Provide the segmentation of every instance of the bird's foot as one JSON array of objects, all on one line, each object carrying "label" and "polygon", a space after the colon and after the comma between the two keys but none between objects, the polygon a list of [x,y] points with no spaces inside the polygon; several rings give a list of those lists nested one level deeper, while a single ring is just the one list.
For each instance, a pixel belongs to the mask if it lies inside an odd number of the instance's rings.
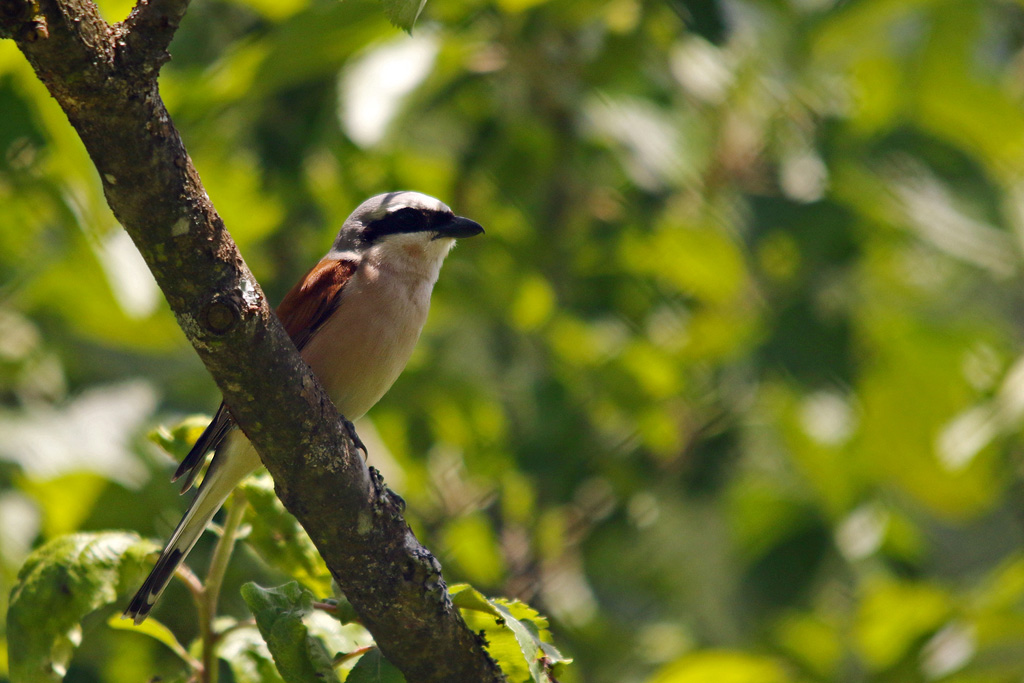
[{"label": "bird's foot", "polygon": [[344,425],[350,438],[358,450],[362,451],[364,459],[368,459],[368,450],[357,433],[354,424],[346,418],[342,417]]},{"label": "bird's foot", "polygon": [[386,492],[387,494],[399,508],[400,512],[404,513],[406,509],[406,502],[404,498],[390,488],[386,487]]}]

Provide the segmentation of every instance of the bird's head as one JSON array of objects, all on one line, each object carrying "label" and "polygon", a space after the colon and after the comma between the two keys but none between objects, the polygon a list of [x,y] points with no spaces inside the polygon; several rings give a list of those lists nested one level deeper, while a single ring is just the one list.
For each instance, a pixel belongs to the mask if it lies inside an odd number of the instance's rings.
[{"label": "bird's head", "polygon": [[344,223],[331,250],[341,253],[353,253],[360,257],[370,256],[377,260],[394,262],[411,260],[440,264],[457,239],[477,235],[485,231],[476,221],[454,215],[449,207],[435,198],[417,192],[401,191],[377,195],[366,200],[356,208]]}]

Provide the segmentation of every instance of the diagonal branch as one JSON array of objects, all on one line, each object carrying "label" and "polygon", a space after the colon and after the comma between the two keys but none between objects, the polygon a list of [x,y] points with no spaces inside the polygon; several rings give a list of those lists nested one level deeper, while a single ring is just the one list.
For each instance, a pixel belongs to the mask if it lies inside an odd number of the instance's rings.
[{"label": "diagonal branch", "polygon": [[309,533],[335,578],[386,656],[412,681],[503,681],[503,676],[451,603],[436,559],[418,543],[378,475],[369,470],[351,442],[339,415],[272,312],[213,206],[159,96],[156,77],[188,0],[142,0],[125,23],[111,28],[103,21],[91,0],[0,0],[0,38],[13,38],[82,139],[100,175],[108,203],[145,258],[185,334],[216,381],[235,417],[272,473],[279,497]]}]

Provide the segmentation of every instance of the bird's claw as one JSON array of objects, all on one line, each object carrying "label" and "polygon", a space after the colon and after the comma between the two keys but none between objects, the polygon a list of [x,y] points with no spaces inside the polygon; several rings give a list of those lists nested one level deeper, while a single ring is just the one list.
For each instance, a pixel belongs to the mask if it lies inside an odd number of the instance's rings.
[{"label": "bird's claw", "polygon": [[404,513],[406,509],[406,502],[404,498],[390,488],[386,488],[387,495],[392,499],[402,513]]},{"label": "bird's claw", "polygon": [[343,422],[350,438],[358,450],[362,451],[364,459],[368,459],[368,452],[367,448],[357,433],[354,424],[348,419],[343,417]]}]

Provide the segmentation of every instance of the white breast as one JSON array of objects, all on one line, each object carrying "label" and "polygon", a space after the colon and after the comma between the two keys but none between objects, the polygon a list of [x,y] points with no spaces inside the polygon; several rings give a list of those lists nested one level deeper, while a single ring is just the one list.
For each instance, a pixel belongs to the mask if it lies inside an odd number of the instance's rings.
[{"label": "white breast", "polygon": [[302,355],[317,375],[341,413],[350,420],[357,419],[367,412],[388,390],[403,370],[419,337],[428,312],[431,291],[438,273],[420,273],[381,267],[377,259],[365,258],[343,290],[338,309],[313,336],[302,351]]}]

